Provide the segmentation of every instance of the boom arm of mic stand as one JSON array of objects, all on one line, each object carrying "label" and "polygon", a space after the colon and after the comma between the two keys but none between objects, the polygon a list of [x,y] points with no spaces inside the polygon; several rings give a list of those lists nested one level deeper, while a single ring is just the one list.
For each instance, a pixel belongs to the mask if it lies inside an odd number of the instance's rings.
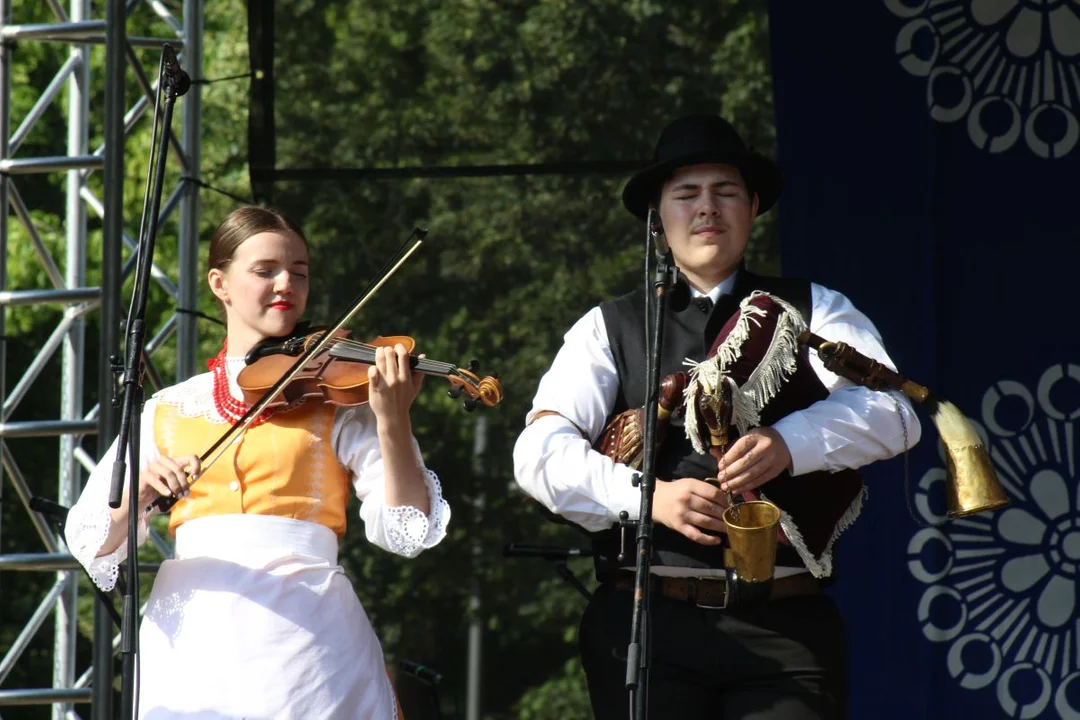
[{"label": "boom arm of mic stand", "polygon": [[590,557],[594,555],[591,551],[584,551],[580,548],[572,547],[543,546],[515,543],[511,542],[504,545],[503,556],[508,557],[539,557],[549,560],[565,561],[572,557]]},{"label": "boom arm of mic stand", "polygon": [[565,548],[559,547],[527,545],[515,543],[509,543],[504,546],[503,555],[507,557],[539,557],[549,561],[554,561],[556,573],[568,584],[584,596],[586,600],[591,599],[592,594],[567,566],[567,560],[572,557],[588,557],[593,556],[592,552],[583,551],[579,548]]}]

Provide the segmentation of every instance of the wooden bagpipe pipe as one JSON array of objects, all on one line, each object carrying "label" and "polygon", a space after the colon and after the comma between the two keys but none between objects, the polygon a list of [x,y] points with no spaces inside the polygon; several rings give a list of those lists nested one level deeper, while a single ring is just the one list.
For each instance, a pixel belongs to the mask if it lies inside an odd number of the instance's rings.
[{"label": "wooden bagpipe pipe", "polygon": [[806,330],[799,335],[799,342],[815,350],[826,369],[857,384],[880,391],[897,389],[928,412],[946,451],[947,475],[947,518],[952,519],[1006,507],[1010,502],[1001,485],[982,441],[973,425],[955,405],[934,395],[929,389],[907,378],[841,342],[830,342]]}]

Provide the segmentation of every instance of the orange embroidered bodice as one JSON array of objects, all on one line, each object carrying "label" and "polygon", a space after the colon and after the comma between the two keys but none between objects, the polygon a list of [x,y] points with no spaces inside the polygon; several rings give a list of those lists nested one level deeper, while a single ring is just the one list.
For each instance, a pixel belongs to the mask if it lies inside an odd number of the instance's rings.
[{"label": "orange embroidered bodice", "polygon": [[[191,486],[189,496],[176,503],[172,510],[169,526],[171,533],[183,522],[202,516],[241,513],[272,515],[310,521],[327,526],[340,537],[346,530],[346,512],[350,491],[350,473],[338,462],[332,443],[335,410],[333,406],[314,403],[274,416],[270,421],[248,429]],[[155,441],[162,454],[169,457],[201,454],[223,433],[227,426],[209,419],[203,414],[188,416],[176,404],[159,402],[155,411],[154,424]]]}]

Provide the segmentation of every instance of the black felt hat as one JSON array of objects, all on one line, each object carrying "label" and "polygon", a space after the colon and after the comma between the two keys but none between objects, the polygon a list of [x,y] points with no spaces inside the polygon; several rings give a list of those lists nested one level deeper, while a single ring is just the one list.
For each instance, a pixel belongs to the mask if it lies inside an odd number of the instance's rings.
[{"label": "black felt hat", "polygon": [[664,128],[656,145],[651,163],[632,177],[624,188],[622,196],[624,205],[629,211],[642,220],[646,219],[649,206],[656,198],[663,182],[678,168],[693,165],[711,163],[729,164],[739,168],[747,185],[759,198],[758,214],[764,214],[778,199],[782,186],[782,172],[773,161],[748,147],[732,125],[719,116],[708,114],[694,114],[677,119]]}]

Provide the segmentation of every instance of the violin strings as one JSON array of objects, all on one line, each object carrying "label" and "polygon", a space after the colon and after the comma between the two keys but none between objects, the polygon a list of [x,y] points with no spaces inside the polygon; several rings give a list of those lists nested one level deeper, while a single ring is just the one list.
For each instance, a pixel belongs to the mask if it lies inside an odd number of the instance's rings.
[{"label": "violin strings", "polygon": [[[360,350],[368,350],[372,352],[371,359],[374,360],[374,352],[378,346],[363,342],[349,339],[339,338],[330,342],[329,345],[343,345],[350,348]],[[455,365],[445,362],[431,360],[424,358],[419,361],[421,365],[430,369],[435,372],[440,372],[444,374],[449,374],[458,369]]]}]

